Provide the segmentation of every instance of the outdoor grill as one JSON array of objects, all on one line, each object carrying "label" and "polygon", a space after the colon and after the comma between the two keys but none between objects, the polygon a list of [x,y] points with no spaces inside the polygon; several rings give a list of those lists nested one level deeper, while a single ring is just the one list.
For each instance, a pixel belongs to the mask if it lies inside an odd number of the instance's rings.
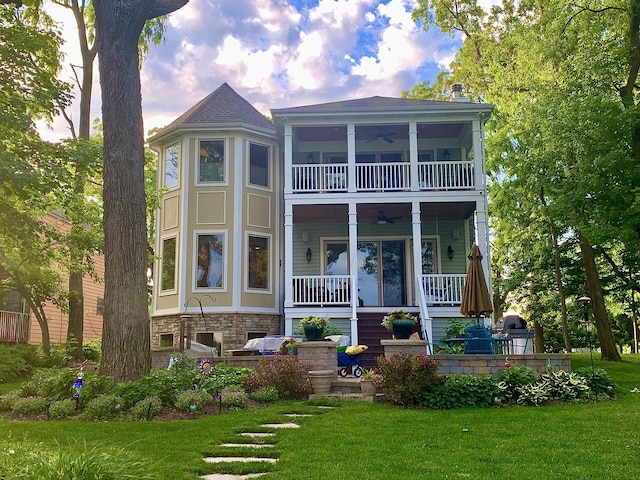
[{"label": "outdoor grill", "polygon": [[502,332],[513,339],[513,354],[533,354],[533,336],[531,330],[527,328],[527,321],[518,315],[508,315],[500,319],[500,324],[502,324]]}]

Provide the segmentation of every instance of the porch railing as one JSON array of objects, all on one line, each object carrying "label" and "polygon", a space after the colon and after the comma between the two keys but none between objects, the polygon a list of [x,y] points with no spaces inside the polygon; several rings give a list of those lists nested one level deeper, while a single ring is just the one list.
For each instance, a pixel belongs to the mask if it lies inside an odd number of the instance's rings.
[{"label": "porch railing", "polygon": [[351,277],[348,275],[318,275],[314,276],[293,276],[293,301],[294,305],[343,305],[350,304],[351,300]]},{"label": "porch railing", "polygon": [[347,164],[312,164],[310,165],[293,165],[293,191],[295,192],[342,191],[347,191]]},{"label": "porch railing", "polygon": [[365,163],[356,165],[356,190],[361,191],[402,190],[406,190],[410,189],[410,163]]},{"label": "porch railing", "polygon": [[0,311],[0,341],[6,342],[23,343],[28,343],[30,336],[30,316],[27,314],[16,312]]},{"label": "porch railing", "polygon": [[448,190],[461,189],[459,190],[471,189],[475,186],[474,167],[473,161],[447,161],[445,162],[437,161],[435,162],[423,162],[419,163],[419,186],[421,190],[447,189]]},{"label": "porch railing", "polygon": [[[469,190],[475,187],[474,165],[473,161],[439,161],[435,162],[420,162],[418,166],[418,178],[416,182],[421,191],[437,190]],[[335,192],[346,192],[349,186],[348,169],[348,164],[298,164],[292,166],[292,187],[294,193]],[[355,189],[360,192],[379,191],[406,191],[412,187],[410,162],[395,162],[393,163],[362,163],[356,165]]]},{"label": "porch railing", "polygon": [[426,297],[426,301],[428,305],[457,305],[461,303],[463,289],[466,274],[423,274],[422,278],[423,286]]}]

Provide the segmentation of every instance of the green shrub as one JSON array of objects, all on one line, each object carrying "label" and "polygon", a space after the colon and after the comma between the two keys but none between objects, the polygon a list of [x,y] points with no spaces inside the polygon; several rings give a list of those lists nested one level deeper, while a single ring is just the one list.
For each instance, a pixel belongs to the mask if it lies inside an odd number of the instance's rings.
[{"label": "green shrub", "polygon": [[78,413],[76,409],[76,404],[75,400],[71,399],[64,399],[66,400],[51,401],[49,408],[49,414],[50,418],[55,419],[61,419],[70,417],[75,415]]},{"label": "green shrub", "polygon": [[392,403],[406,407],[419,405],[422,401],[423,392],[431,386],[443,382],[442,377],[437,376],[437,369],[439,365],[439,361],[432,359],[426,355],[415,355],[400,353],[388,358],[379,356],[377,360],[379,379],[376,383],[380,390],[389,398]]},{"label": "green shrub", "polygon": [[117,417],[122,411],[122,400],[119,396],[108,394],[110,395],[101,395],[89,401],[84,408],[81,416],[86,419],[91,420],[111,420]]},{"label": "green shrub", "polygon": [[269,357],[262,357],[258,362],[254,370],[247,375],[245,383],[245,390],[249,392],[254,392],[264,387],[271,386],[276,389],[280,398],[285,399],[297,400],[307,398],[311,390],[308,380],[308,373],[309,367],[299,362],[297,356],[289,355],[276,355]]},{"label": "green shrub", "polygon": [[241,387],[237,386],[231,386],[223,389],[221,393],[220,392],[222,406],[233,410],[246,408],[248,403],[248,396],[246,392]]},{"label": "green shrub", "polygon": [[83,342],[83,351],[85,359],[89,361],[99,363],[101,359],[101,339],[97,339],[95,340],[87,340]]},{"label": "green shrub", "polygon": [[235,385],[240,386],[244,386],[246,377],[252,371],[247,368],[241,368],[228,366],[221,363],[216,365],[215,369],[210,375],[202,375],[198,380],[197,387],[204,390],[213,395],[219,394],[224,388]]},{"label": "green shrub", "polygon": [[539,379],[532,368],[526,365],[520,366],[513,366],[505,369],[501,369],[498,374],[498,379],[499,397],[502,403],[509,404],[513,404],[517,403],[521,391],[521,387],[525,385],[529,385],[534,383]]},{"label": "green shrub", "polygon": [[35,348],[27,345],[10,345],[0,344],[0,383],[12,383],[28,377],[31,373],[37,361],[37,354]]},{"label": "green shrub", "polygon": [[21,398],[18,390],[14,390],[3,395],[0,395],[0,411],[11,411],[14,403],[17,398]]},{"label": "green shrub", "polygon": [[66,368],[41,368],[34,371],[30,379],[23,383],[21,390],[21,396],[38,396],[46,398],[49,400],[60,400],[71,397],[73,393],[72,388],[78,373]]},{"label": "green shrub", "polygon": [[40,346],[37,351],[38,356],[38,360],[35,366],[42,368],[55,368],[66,367],[69,359],[64,345],[55,345],[51,346],[49,354],[45,354]]},{"label": "green shrub", "polygon": [[460,374],[447,376],[444,382],[439,384],[435,384],[426,388],[423,393],[423,404],[431,408],[440,409],[450,409],[472,407],[488,407],[492,405],[498,391],[497,380],[490,375],[477,376]]},{"label": "green shrub", "polygon": [[131,408],[130,413],[132,419],[137,420],[150,420],[154,417],[160,413],[162,406],[161,400],[157,397],[148,397],[138,402]]},{"label": "green shrub", "polygon": [[520,388],[520,394],[517,403],[521,405],[533,405],[538,406],[551,401],[569,401],[585,399],[592,397],[592,393],[585,378],[574,372],[559,371],[541,375],[537,383],[533,384],[525,385]]},{"label": "green shrub", "polygon": [[191,389],[179,394],[175,403],[175,407],[181,410],[189,412],[202,409],[205,406],[211,404],[213,400],[212,396],[203,390],[191,390]]},{"label": "green shrub", "polygon": [[261,388],[254,392],[249,395],[249,399],[250,398],[260,403],[273,403],[277,402],[279,398],[277,389],[272,386],[267,386]]},{"label": "green shrub", "polygon": [[12,408],[12,412],[17,414],[26,416],[31,415],[37,415],[46,413],[47,403],[47,399],[40,397],[30,397],[22,398],[23,397],[15,399]]},{"label": "green shrub", "polygon": [[575,370],[575,373],[579,375],[585,379],[590,388],[592,393],[597,396],[601,396],[605,395],[609,397],[613,397],[617,394],[618,387],[607,371],[601,368],[596,368],[592,371],[590,368],[580,367]]}]

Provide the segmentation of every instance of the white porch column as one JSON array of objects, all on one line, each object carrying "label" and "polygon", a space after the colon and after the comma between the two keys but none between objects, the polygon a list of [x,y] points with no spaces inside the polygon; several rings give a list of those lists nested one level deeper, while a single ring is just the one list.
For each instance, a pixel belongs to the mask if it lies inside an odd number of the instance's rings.
[{"label": "white porch column", "polygon": [[474,175],[475,189],[485,192],[486,188],[485,175],[483,143],[483,135],[481,119],[474,119],[472,122],[472,141],[474,156]]},{"label": "white porch column", "polygon": [[426,304],[426,300],[421,293],[422,289],[422,254],[421,245],[422,241],[421,228],[421,214],[419,201],[412,201],[412,229],[413,251],[412,250],[414,277],[414,301],[421,307],[421,311],[424,309],[422,321],[424,326],[424,331],[427,337],[428,342],[427,349],[429,353],[433,340],[432,335],[432,320],[428,312]]},{"label": "white porch column", "polygon": [[356,192],[356,160],[355,162],[356,154],[355,129],[355,126],[352,122],[347,125],[347,143],[348,179],[348,192]]},{"label": "white porch column", "polygon": [[419,191],[419,182],[418,153],[417,130],[417,122],[409,122],[409,143],[410,165],[410,171],[411,191]]},{"label": "white porch column", "polygon": [[293,144],[292,125],[288,123],[285,123],[284,128],[284,193],[287,194],[292,193],[292,154]]},{"label": "white porch column", "polygon": [[[285,202],[284,213],[284,292],[285,298],[284,300],[285,314],[287,309],[293,307],[293,282],[292,278],[293,274],[293,209],[291,204]],[[293,329],[290,315],[285,315],[285,335],[291,336]]]},{"label": "white porch column", "polygon": [[352,200],[349,204],[349,250],[350,254],[349,263],[351,282],[351,345],[358,345],[358,326],[356,309],[358,304],[358,279],[357,240],[357,205]]}]

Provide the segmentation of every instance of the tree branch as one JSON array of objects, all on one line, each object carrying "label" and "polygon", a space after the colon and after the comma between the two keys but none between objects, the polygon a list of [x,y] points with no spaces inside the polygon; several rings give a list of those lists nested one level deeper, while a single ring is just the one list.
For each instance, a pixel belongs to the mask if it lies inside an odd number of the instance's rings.
[{"label": "tree branch", "polygon": [[148,20],[172,13],[187,4],[190,0],[153,0],[147,4],[147,8],[145,10],[146,20]]}]

